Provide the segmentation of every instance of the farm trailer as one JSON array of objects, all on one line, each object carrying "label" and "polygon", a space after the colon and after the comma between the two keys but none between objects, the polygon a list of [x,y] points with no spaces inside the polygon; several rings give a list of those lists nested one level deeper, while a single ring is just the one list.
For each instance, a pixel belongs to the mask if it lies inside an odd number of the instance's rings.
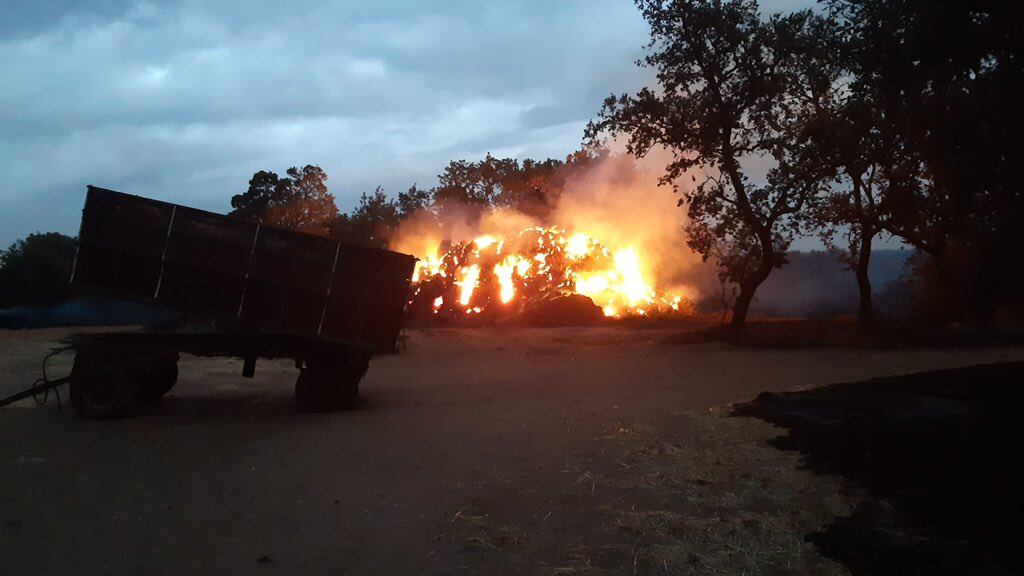
[{"label": "farm trailer", "polygon": [[70,284],[78,295],[109,295],[146,301],[180,312],[187,321],[175,329],[71,335],[66,344],[76,352],[72,371],[62,379],[38,381],[32,388],[1,401],[0,406],[69,382],[71,400],[78,414],[87,418],[110,418],[131,414],[146,402],[157,400],[176,383],[179,354],[243,358],[243,377],[253,377],[257,358],[292,358],[300,370],[294,389],[299,411],[329,411],[349,408],[357,401],[359,384],[374,353],[394,351],[404,318],[415,257],[394,252],[360,246],[97,187],[88,186]]}]

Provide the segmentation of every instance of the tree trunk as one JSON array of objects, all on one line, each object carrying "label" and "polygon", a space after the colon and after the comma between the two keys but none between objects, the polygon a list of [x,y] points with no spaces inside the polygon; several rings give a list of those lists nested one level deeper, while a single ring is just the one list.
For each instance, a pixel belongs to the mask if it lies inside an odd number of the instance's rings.
[{"label": "tree trunk", "polygon": [[873,310],[872,289],[869,274],[869,267],[872,249],[871,244],[873,235],[862,223],[861,234],[861,241],[855,270],[859,291],[858,323],[863,327],[870,327],[873,322]]},{"label": "tree trunk", "polygon": [[751,303],[755,294],[756,287],[745,283],[742,285],[733,307],[733,312],[730,325],[731,336],[737,339],[742,337],[744,332],[747,314]]},{"label": "tree trunk", "polygon": [[742,339],[750,305],[756,293],[757,288],[766,280],[772,270],[774,257],[770,255],[765,257],[759,269],[751,276],[740,283],[740,290],[733,307],[733,313],[730,325],[731,336],[735,339]]},{"label": "tree trunk", "polygon": [[[722,152],[723,168],[728,174],[736,195],[736,204],[742,220],[756,236],[762,250],[760,267],[749,277],[740,282],[740,292],[734,304],[730,328],[732,338],[737,340],[743,337],[748,311],[757,289],[769,275],[775,263],[775,256],[770,227],[761,222],[752,209],[748,195],[730,144]],[[723,142],[731,142],[730,135],[726,132],[723,136]]]}]

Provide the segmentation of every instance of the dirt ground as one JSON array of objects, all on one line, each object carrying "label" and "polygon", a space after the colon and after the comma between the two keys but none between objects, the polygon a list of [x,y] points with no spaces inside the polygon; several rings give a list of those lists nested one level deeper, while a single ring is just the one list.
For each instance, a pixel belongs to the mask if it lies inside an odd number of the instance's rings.
[{"label": "dirt ground", "polygon": [[[757,528],[764,549],[802,558],[790,571],[842,572],[842,568],[817,559],[798,531],[844,511],[835,481],[799,472],[799,458],[779,451],[743,452],[773,432],[769,425],[736,418],[719,427],[713,407],[752,398],[764,390],[783,391],[829,383],[980,363],[1024,359],[1024,348],[879,350],[851,349],[760,350],[715,343],[675,346],[660,345],[668,330],[604,328],[418,330],[411,333],[403,354],[375,358],[363,385],[364,402],[356,411],[319,415],[295,415],[291,395],[296,370],[287,362],[261,362],[254,379],[242,379],[238,360],[183,358],[178,386],[158,406],[138,417],[115,421],[80,421],[68,409],[36,408],[30,399],[0,411],[0,574],[300,574],[651,573],[659,570],[719,573],[724,558],[742,555],[760,569],[749,548],[736,549],[717,509],[739,506],[752,491],[735,487],[754,478],[761,486],[776,482],[803,499],[781,502],[778,492],[757,492],[781,511],[799,507],[810,516],[781,523],[758,502],[737,526]],[[64,330],[0,332],[0,397],[26,386],[38,375],[38,361]],[[699,534],[680,557],[658,540],[659,525],[688,521]],[[657,507],[663,500],[660,486],[685,494],[693,508],[686,517]],[[673,473],[645,468],[651,461],[672,457]],[[61,375],[71,358],[60,358],[51,372]],[[709,492],[725,473],[724,489]],[[779,541],[773,529],[794,537]]]}]

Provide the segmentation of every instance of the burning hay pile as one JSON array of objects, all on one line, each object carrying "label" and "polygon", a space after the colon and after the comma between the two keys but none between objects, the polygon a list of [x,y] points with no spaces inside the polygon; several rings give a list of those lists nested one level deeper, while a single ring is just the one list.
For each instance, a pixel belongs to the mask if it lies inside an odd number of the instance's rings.
[{"label": "burning hay pile", "polygon": [[452,163],[440,177],[441,186],[431,191],[430,199],[388,233],[388,248],[418,257],[410,303],[411,319],[423,321],[459,321],[520,319],[532,324],[566,324],[632,317],[681,318],[693,313],[699,257],[687,248],[684,235],[685,211],[679,210],[671,189],[658,185],[659,172],[640,165],[634,157],[604,152],[574,154],[564,162],[502,161],[489,156],[479,163]]},{"label": "burning hay pile", "polygon": [[692,303],[681,294],[655,290],[645,276],[639,252],[633,247],[611,250],[586,234],[579,232],[571,233],[557,227],[534,226],[524,229],[508,238],[487,234],[466,242],[446,243],[420,258],[414,276],[412,307],[415,317],[431,314],[453,317],[473,314],[492,316],[536,315],[559,308],[573,308],[584,316],[589,306],[607,317],[683,315],[692,309]]}]

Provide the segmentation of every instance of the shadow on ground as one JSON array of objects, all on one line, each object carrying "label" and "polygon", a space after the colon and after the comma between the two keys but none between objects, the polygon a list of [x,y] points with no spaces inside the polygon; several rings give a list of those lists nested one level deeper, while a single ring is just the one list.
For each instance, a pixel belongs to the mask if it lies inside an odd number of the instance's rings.
[{"label": "shadow on ground", "polygon": [[802,392],[761,394],[752,402],[735,406],[733,414],[756,417],[788,429],[788,434],[774,441],[775,447],[803,452],[807,465],[816,472],[840,474],[871,493],[851,514],[809,538],[829,556],[846,564],[854,574],[999,574],[1024,572],[1024,557],[1019,552],[1020,519],[1024,510],[1024,462],[1019,458],[1020,403],[1024,398],[1024,362],[935,371],[828,386]]}]

